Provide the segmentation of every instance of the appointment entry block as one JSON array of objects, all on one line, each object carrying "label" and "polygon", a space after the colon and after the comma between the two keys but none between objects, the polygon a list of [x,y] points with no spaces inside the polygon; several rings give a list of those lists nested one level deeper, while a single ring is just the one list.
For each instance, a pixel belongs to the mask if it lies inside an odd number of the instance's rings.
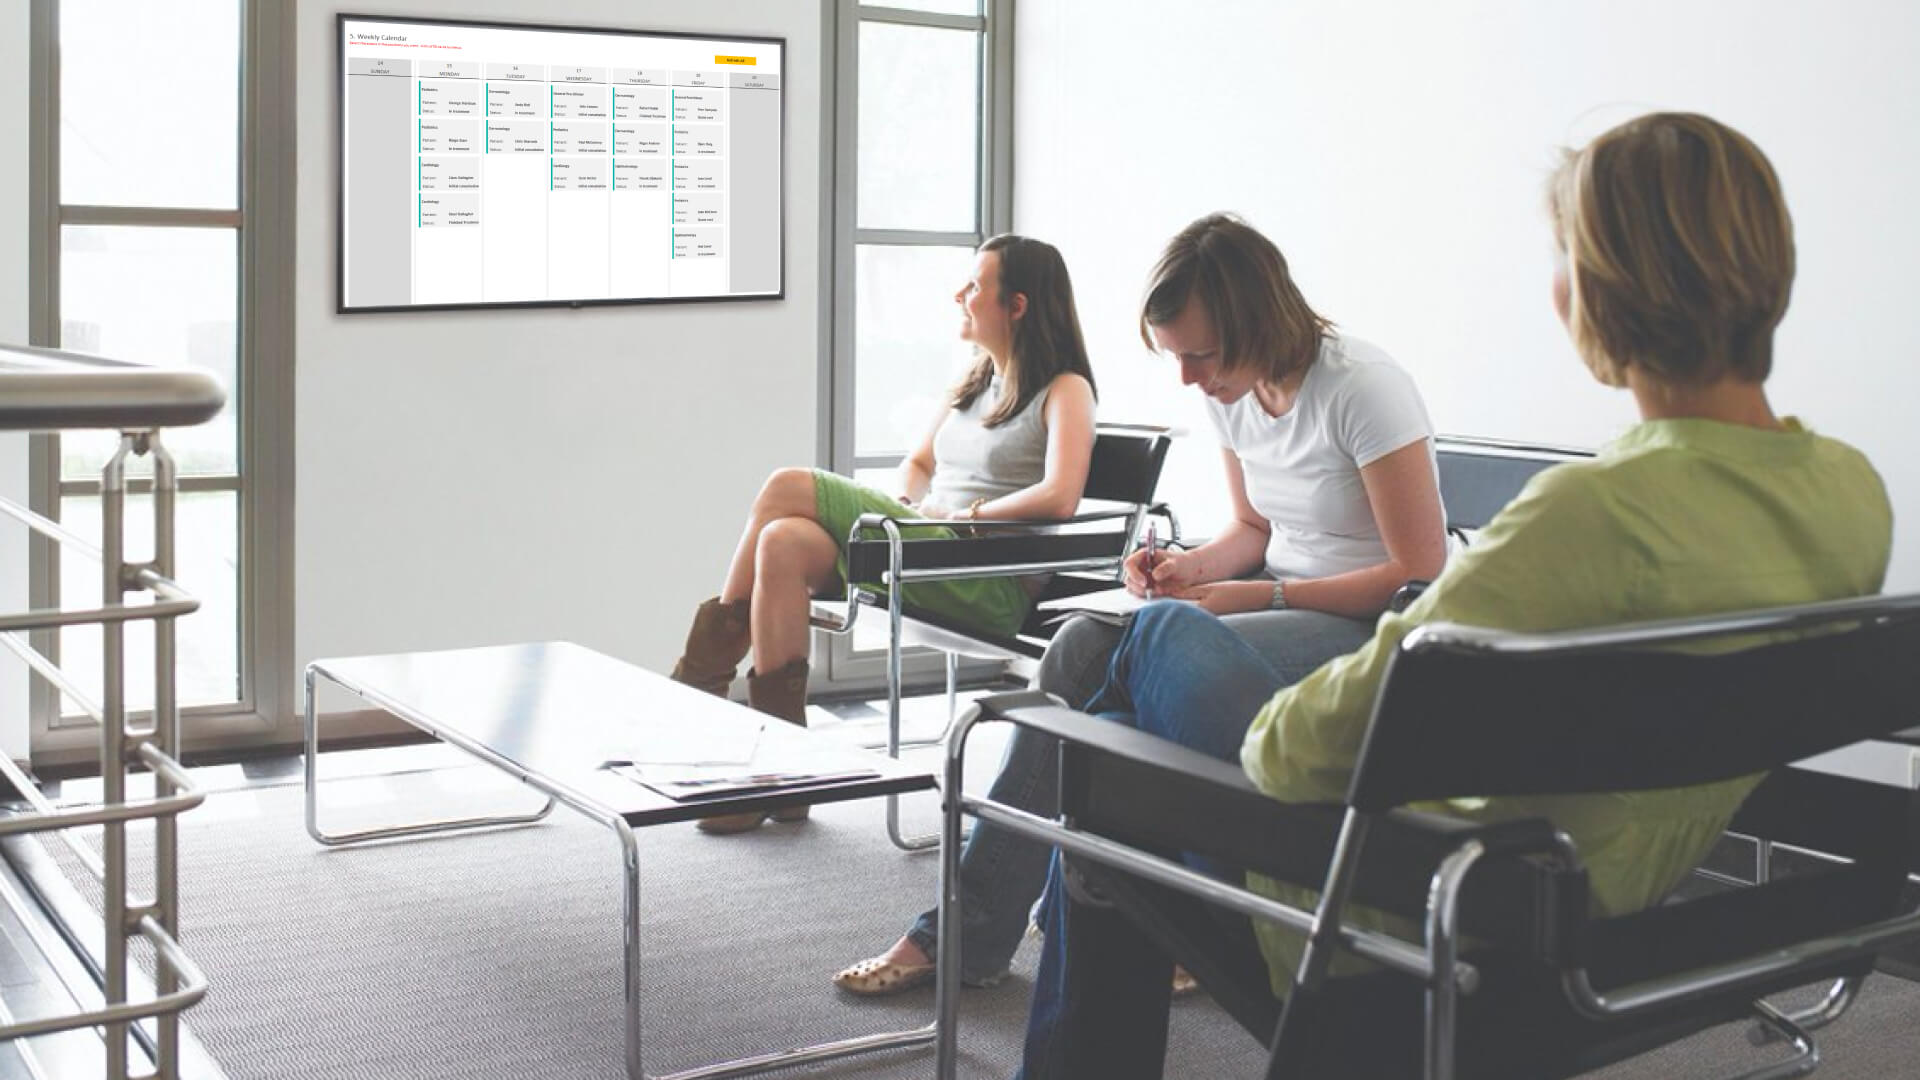
[{"label": "appointment entry block", "polygon": [[389,310],[420,307],[774,297],[782,293],[782,41],[341,16],[340,311]]}]

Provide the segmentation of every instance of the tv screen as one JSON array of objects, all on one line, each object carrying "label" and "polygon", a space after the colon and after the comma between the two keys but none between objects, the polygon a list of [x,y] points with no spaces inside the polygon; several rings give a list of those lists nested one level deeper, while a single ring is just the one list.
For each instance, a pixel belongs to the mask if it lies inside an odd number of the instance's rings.
[{"label": "tv screen", "polygon": [[338,311],[357,312],[509,305],[557,305],[770,298],[783,296],[783,39],[340,15]]}]

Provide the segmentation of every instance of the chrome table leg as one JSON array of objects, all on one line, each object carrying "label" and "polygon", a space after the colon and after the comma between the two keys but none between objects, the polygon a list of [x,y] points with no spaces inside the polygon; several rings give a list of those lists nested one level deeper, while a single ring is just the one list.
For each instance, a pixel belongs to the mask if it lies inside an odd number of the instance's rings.
[{"label": "chrome table leg", "polygon": [[305,674],[305,709],[304,713],[305,747],[304,789],[306,830],[315,841],[326,846],[341,846],[371,840],[533,823],[548,817],[556,804],[550,795],[539,810],[523,814],[441,819],[406,824],[375,827],[349,832],[326,832],[319,823],[317,761],[319,740],[316,698],[316,676],[327,676],[329,681],[361,697],[359,691],[332,678],[322,669],[310,664]]}]

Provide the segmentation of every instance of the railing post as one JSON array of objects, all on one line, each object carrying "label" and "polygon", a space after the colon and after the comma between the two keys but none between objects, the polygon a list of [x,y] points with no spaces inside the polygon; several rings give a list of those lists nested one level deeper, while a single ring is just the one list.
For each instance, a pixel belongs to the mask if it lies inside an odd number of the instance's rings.
[{"label": "railing post", "polygon": [[[161,753],[175,761],[181,760],[180,725],[176,687],[176,618],[163,616],[154,621],[154,689],[153,736]],[[173,458],[162,444],[157,429],[147,438],[154,465],[153,514],[153,570],[170,581],[175,575],[174,521],[176,508],[177,470]],[[155,819],[154,899],[159,926],[178,941],[178,821],[176,815],[163,815]],[[179,1072],[179,1013],[169,1012],[157,1016],[156,1073],[159,1080],[176,1080]],[[179,989],[179,973],[169,964],[155,964],[155,993],[163,999]],[[156,770],[155,796],[162,799],[179,791],[168,773]]]},{"label": "railing post", "polygon": [[[101,471],[101,547],[13,500],[0,499],[0,513],[21,521],[35,534],[100,562],[101,600],[94,608],[41,608],[0,615],[5,646],[19,654],[33,672],[99,722],[100,806],[55,807],[14,762],[0,758],[0,772],[18,787],[31,808],[0,819],[0,834],[11,836],[55,832],[73,848],[80,866],[99,878],[102,888],[99,1008],[0,1021],[0,1041],[92,1028],[103,1033],[105,1073],[109,1080],[128,1080],[133,1049],[128,1042],[146,1018],[156,1018],[151,1078],[177,1080],[181,1066],[180,1013],[205,997],[207,979],[179,947],[178,815],[203,801],[180,763],[176,620],[199,605],[174,582],[177,468],[158,440],[160,426],[200,424],[218,414],[226,398],[216,379],[199,370],[157,368],[54,350],[0,347],[0,430],[38,432],[87,429],[120,432],[120,443]],[[96,706],[52,659],[13,633],[81,625],[102,627],[101,702]],[[152,727],[133,731],[128,722],[125,625],[135,619],[154,623],[154,693]],[[127,458],[151,454],[154,462],[152,560],[144,563],[127,559],[126,531]],[[154,819],[153,897],[129,896],[127,822]],[[130,1002],[129,940],[136,934],[148,940],[154,956],[153,999]],[[128,799],[128,767],[145,768],[155,776],[153,798]],[[61,829],[100,825],[103,837],[99,856]],[[68,926],[62,930],[91,967],[94,936],[85,928]],[[149,592],[151,604],[129,605],[127,593]]]},{"label": "railing post", "polygon": [[[127,868],[125,823],[109,822],[103,825],[103,894],[104,1004],[109,1009],[127,1002]],[[103,691],[100,751],[103,803],[111,805],[126,801],[124,649],[124,622],[103,623]],[[123,431],[120,444],[102,471],[102,607],[123,603],[125,579],[124,539],[125,463],[133,443],[133,434]],[[128,1026],[124,1021],[105,1024],[107,1075],[116,1078],[128,1076]]]}]

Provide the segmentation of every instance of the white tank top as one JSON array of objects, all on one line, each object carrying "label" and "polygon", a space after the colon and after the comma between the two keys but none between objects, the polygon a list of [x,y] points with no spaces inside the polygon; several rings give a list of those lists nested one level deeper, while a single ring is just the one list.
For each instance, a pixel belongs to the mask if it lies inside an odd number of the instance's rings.
[{"label": "white tank top", "polygon": [[1042,388],[1020,412],[997,427],[987,428],[981,420],[999,404],[1003,385],[997,375],[966,410],[950,410],[934,439],[935,467],[926,500],[955,511],[964,509],[979,499],[992,499],[1036,484],[1044,479],[1048,436],[1044,409],[1051,387]]}]

